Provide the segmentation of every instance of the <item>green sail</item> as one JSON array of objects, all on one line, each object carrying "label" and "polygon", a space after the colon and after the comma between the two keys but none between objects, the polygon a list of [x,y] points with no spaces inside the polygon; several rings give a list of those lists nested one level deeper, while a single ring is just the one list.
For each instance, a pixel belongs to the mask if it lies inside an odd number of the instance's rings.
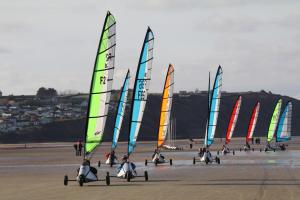
[{"label": "green sail", "polygon": [[275,133],[275,129],[276,130],[279,118],[281,109],[282,101],[283,100],[279,99],[274,110],[270,123],[268,132],[268,136],[267,141],[270,142],[272,141],[270,140],[272,140]]},{"label": "green sail", "polygon": [[88,109],[87,116],[86,124],[85,145],[85,156],[89,156],[92,151],[101,143],[106,122],[107,115],[108,111],[111,92],[113,78],[114,66],[115,55],[116,37],[116,22],[114,18],[109,11],[107,12],[101,36],[94,67],[90,90]]}]

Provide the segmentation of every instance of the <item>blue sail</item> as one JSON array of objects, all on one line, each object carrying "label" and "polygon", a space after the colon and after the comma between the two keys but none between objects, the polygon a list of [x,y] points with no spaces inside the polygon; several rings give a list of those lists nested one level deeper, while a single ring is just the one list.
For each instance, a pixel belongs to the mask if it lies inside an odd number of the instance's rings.
[{"label": "blue sail", "polygon": [[149,83],[151,78],[152,63],[153,57],[153,53],[154,37],[152,32],[150,28],[148,27],[146,34],[141,52],[136,74],[134,86],[133,93],[131,108],[131,113],[129,129],[128,148],[128,156],[132,153],[135,147],[137,138],[141,124],[147,100],[147,95],[149,87]]},{"label": "blue sail", "polygon": [[127,74],[122,87],[118,105],[116,117],[115,122],[113,137],[112,144],[112,150],[114,150],[116,149],[119,136],[121,128],[122,123],[124,116],[127,100],[129,84],[130,80],[130,71],[128,70]]},{"label": "blue sail", "polygon": [[291,136],[291,129],[292,111],[292,103],[290,102],[289,101],[285,108],[279,120],[279,122],[276,135],[276,142],[282,142],[290,140]]},{"label": "blue sail", "polygon": [[208,94],[210,102],[209,103],[209,107],[208,120],[204,143],[206,147],[209,147],[213,142],[216,129],[219,111],[221,96],[222,76],[222,70],[221,66],[219,66],[217,71],[214,83],[211,94],[210,93],[210,91],[208,91],[209,94]]}]

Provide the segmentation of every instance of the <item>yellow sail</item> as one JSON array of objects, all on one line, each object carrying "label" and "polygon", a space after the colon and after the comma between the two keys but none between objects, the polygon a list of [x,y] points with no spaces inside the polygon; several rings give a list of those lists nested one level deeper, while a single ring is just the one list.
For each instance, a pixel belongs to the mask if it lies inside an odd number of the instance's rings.
[{"label": "yellow sail", "polygon": [[174,68],[172,64],[169,64],[169,66],[165,81],[163,93],[162,97],[161,110],[159,123],[158,132],[158,141],[157,146],[158,148],[162,146],[164,144],[166,137],[169,124],[170,120],[170,116],[171,112],[173,95],[174,81]]}]

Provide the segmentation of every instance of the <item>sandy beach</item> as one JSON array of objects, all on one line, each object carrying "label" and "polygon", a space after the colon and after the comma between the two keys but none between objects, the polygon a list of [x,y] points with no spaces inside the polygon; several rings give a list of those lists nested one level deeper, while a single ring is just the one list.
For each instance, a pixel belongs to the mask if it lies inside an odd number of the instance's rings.
[{"label": "sandy beach", "polygon": [[[195,144],[193,149],[189,151],[187,141],[177,142],[186,150],[175,152],[165,152],[165,157],[173,159],[173,166],[165,164],[156,167],[151,162],[145,167],[144,162],[145,158],[150,159],[155,143],[151,142],[138,143],[137,147],[131,158],[137,166],[137,171],[141,176],[146,169],[149,174],[149,181],[145,182],[143,178],[137,178],[128,183],[126,180],[111,178],[111,186],[106,186],[104,182],[97,182],[86,184],[80,188],[76,182],[69,182],[68,186],[63,186],[63,178],[66,173],[71,178],[75,178],[77,168],[83,158],[74,156],[74,151],[71,143],[26,144],[26,149],[24,144],[12,145],[0,145],[0,174],[1,178],[0,185],[0,199],[90,199],[171,199],[241,199],[245,200],[264,199],[299,199],[300,193],[300,138],[293,138],[286,152],[259,152],[259,148],[263,148],[263,145],[259,146],[254,145],[255,152],[240,152],[239,149],[244,141],[237,139],[233,140],[231,147],[236,149],[235,155],[220,155],[221,164],[206,165],[202,163],[192,164],[192,160],[201,144]],[[104,155],[110,150],[110,143],[104,143],[97,149],[92,161],[95,166],[99,158],[104,163]],[[98,177],[103,179],[107,171],[112,175],[116,174],[116,168],[103,165],[98,170]],[[118,148],[117,156],[121,157],[126,151],[126,143],[121,143]],[[216,150],[222,144],[217,138],[213,154],[216,155]]]}]

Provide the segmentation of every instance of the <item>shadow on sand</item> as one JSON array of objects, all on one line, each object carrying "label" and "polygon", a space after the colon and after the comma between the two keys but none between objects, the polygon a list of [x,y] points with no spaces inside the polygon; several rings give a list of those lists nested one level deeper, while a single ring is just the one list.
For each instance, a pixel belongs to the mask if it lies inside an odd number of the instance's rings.
[{"label": "shadow on sand", "polygon": [[300,179],[265,179],[267,180],[261,179],[223,179],[219,180],[215,179],[216,180],[209,180],[201,181],[201,183],[187,183],[182,185],[203,185],[201,186],[210,185],[230,186],[237,186],[244,185],[242,186],[255,185],[280,185],[300,185]]},{"label": "shadow on sand", "polygon": [[[104,187],[127,186],[148,186],[150,185],[146,183],[149,183],[166,182],[178,182],[182,180],[148,180],[147,182],[143,180],[131,180],[131,182],[127,182],[126,180],[118,180],[116,181],[112,181],[110,185],[108,186],[104,184],[84,184],[83,187]],[[77,185],[71,185],[73,186],[80,187]],[[138,183],[140,184],[134,184],[136,183]],[[141,184],[139,183],[143,183],[144,184]]]}]

